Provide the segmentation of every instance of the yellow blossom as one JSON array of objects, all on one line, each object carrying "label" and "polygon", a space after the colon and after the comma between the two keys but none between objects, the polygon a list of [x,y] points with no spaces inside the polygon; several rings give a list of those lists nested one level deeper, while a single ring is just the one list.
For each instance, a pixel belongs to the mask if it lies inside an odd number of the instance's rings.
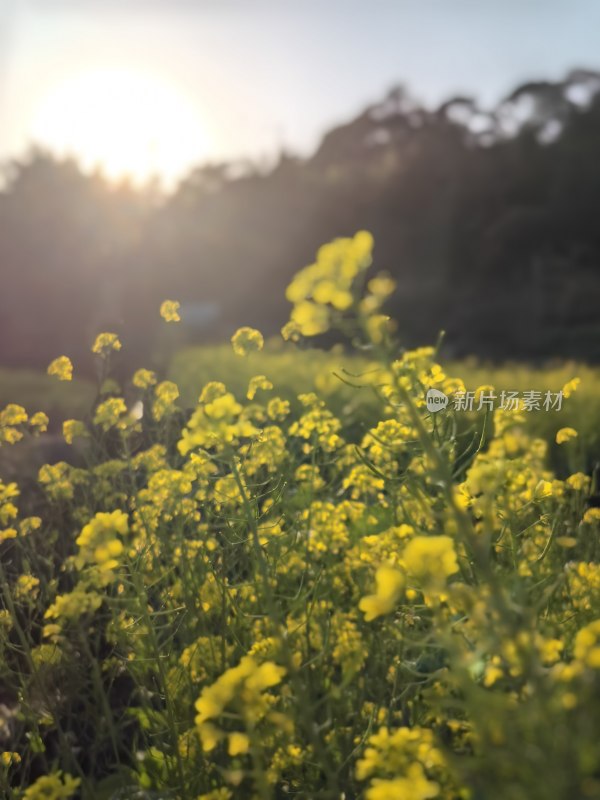
[{"label": "yellow blossom", "polygon": [[600,521],[600,508],[593,507],[588,509],[587,509],[583,516],[583,522],[586,523],[592,524],[592,523]]},{"label": "yellow blossom", "polygon": [[156,374],[151,370],[140,368],[134,373],[132,380],[133,385],[141,389],[147,389],[156,384],[157,380]]},{"label": "yellow blossom", "polygon": [[72,797],[77,790],[81,782],[80,778],[74,778],[70,775],[59,771],[49,775],[41,776],[30,787],[26,789],[23,795],[23,800],[67,800]]},{"label": "yellow blossom", "polygon": [[104,332],[99,334],[96,338],[92,347],[92,353],[105,356],[112,351],[120,351],[122,346],[117,334],[108,332]]},{"label": "yellow blossom", "polygon": [[162,302],[160,309],[160,314],[163,319],[168,322],[178,322],[182,319],[179,314],[180,304],[178,301],[166,300]]},{"label": "yellow blossom", "polygon": [[63,381],[71,381],[73,374],[73,366],[71,360],[66,356],[60,356],[52,361],[48,367],[47,370],[48,375],[54,376]]},{"label": "yellow blossom", "polygon": [[230,756],[234,756],[247,753],[250,746],[250,740],[247,734],[238,732],[234,732],[228,735],[228,752]]},{"label": "yellow blossom", "polygon": [[327,308],[311,301],[305,300],[295,305],[291,315],[291,322],[295,324],[299,332],[303,335],[309,337],[324,333],[329,329],[329,312]]},{"label": "yellow blossom", "polygon": [[398,570],[390,566],[385,565],[378,568],[375,576],[376,582],[376,593],[365,597],[360,600],[359,605],[360,610],[365,614],[365,620],[370,621],[382,615],[390,613],[394,608],[404,588],[405,582],[403,574]]},{"label": "yellow blossom", "polygon": [[155,420],[160,421],[166,416],[175,412],[175,402],[179,396],[179,388],[173,381],[163,381],[156,386],[155,391],[155,400],[152,407],[152,415]]},{"label": "yellow blossom", "polygon": [[576,659],[584,663],[589,667],[600,670],[600,619],[597,619],[580,630],[575,637],[574,650],[574,654]]},{"label": "yellow blossom", "polygon": [[563,386],[562,391],[564,397],[569,398],[578,388],[581,382],[580,378],[573,378]]},{"label": "yellow blossom", "polygon": [[438,536],[417,536],[409,541],[402,554],[402,558],[408,573],[424,583],[438,584],[445,582],[446,578],[452,575],[458,571],[457,557],[452,538],[444,535]]},{"label": "yellow blossom", "polygon": [[124,429],[127,424],[128,409],[122,397],[111,397],[98,405],[95,411],[93,420],[94,424],[100,426],[105,432],[112,428]]},{"label": "yellow blossom", "polygon": [[543,479],[536,484],[533,495],[534,499],[537,501],[550,497],[553,493],[553,487],[551,482]]},{"label": "yellow blossom", "polygon": [[556,434],[556,444],[562,444],[571,440],[577,437],[577,431],[570,427],[564,427],[559,430]]},{"label": "yellow blossom", "polygon": [[365,794],[366,800],[428,800],[439,795],[439,785],[427,779],[420,764],[416,763],[409,766],[406,777],[402,777],[390,779],[374,779],[370,787]]},{"label": "yellow blossom", "polygon": [[0,531],[0,543],[4,542],[10,539],[17,538],[17,531],[14,527],[10,527]]},{"label": "yellow blossom", "polygon": [[258,330],[248,327],[243,327],[238,329],[231,339],[234,352],[240,356],[246,356],[252,352],[263,350],[264,340],[262,335]]},{"label": "yellow blossom", "polygon": [[3,766],[8,767],[15,765],[18,765],[21,761],[21,757],[19,753],[10,751],[5,751],[0,754],[0,762]]},{"label": "yellow blossom", "polygon": [[32,415],[29,420],[29,423],[32,429],[35,429],[36,432],[42,433],[47,431],[49,420],[48,416],[43,412],[39,411]]},{"label": "yellow blossom", "polygon": [[273,388],[273,384],[263,375],[258,375],[251,378],[248,386],[247,397],[249,400],[253,400],[258,390],[269,390]]},{"label": "yellow blossom", "polygon": [[587,489],[591,482],[590,477],[583,473],[579,472],[568,477],[566,483],[572,488],[577,491],[583,491]]},{"label": "yellow blossom", "polygon": [[67,444],[71,445],[76,437],[83,437],[88,436],[87,428],[83,422],[71,419],[63,422],[62,430],[64,439]]}]

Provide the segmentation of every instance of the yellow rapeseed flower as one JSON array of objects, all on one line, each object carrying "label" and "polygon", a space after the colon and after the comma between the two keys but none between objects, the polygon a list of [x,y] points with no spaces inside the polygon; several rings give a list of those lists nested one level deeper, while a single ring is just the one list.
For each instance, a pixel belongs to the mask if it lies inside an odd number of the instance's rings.
[{"label": "yellow rapeseed flower", "polygon": [[453,541],[451,537],[444,535],[438,536],[418,536],[409,541],[404,550],[402,557],[408,573],[424,583],[437,584],[445,582],[446,578],[458,571],[458,564]]},{"label": "yellow rapeseed flower", "polygon": [[71,361],[68,357],[63,355],[53,360],[47,368],[47,374],[56,377],[62,381],[71,381],[73,374],[73,366]]},{"label": "yellow rapeseed flower", "polygon": [[248,386],[247,397],[249,400],[253,400],[258,390],[263,390],[267,391],[273,388],[273,384],[263,375],[258,375],[251,378]]},{"label": "yellow rapeseed flower", "polygon": [[117,334],[109,332],[99,333],[92,347],[92,353],[105,356],[112,351],[120,351],[122,346]]},{"label": "yellow rapeseed flower", "polygon": [[380,616],[390,613],[394,608],[404,588],[405,582],[404,575],[399,570],[387,565],[378,568],[375,576],[376,584],[376,592],[361,599],[359,603],[359,608],[365,615],[365,621],[371,621]]},{"label": "yellow rapeseed flower", "polygon": [[231,339],[234,352],[240,356],[245,356],[252,352],[263,350],[264,343],[264,339],[261,333],[257,330],[250,327],[241,327],[236,332]]},{"label": "yellow rapeseed flower", "polygon": [[587,509],[583,516],[583,522],[591,524],[595,522],[600,522],[600,508],[596,508],[592,507],[592,508]]},{"label": "yellow rapeseed flower", "polygon": [[575,638],[574,649],[574,655],[577,660],[582,662],[593,669],[600,669],[600,619],[597,619],[578,631]]},{"label": "yellow rapeseed flower", "polygon": [[396,283],[390,276],[385,273],[380,273],[374,277],[368,282],[367,287],[370,292],[377,297],[384,298],[390,295],[395,291]]},{"label": "yellow rapeseed flower", "polygon": [[23,795],[23,800],[67,800],[72,797],[78,788],[81,782],[80,778],[74,778],[70,775],[59,771],[49,775],[41,776],[30,787],[26,789]]},{"label": "yellow rapeseed flower", "polygon": [[228,741],[228,752],[230,756],[234,756],[247,753],[250,746],[250,740],[247,734],[239,732],[234,732],[229,734]]},{"label": "yellow rapeseed flower", "polygon": [[578,388],[581,382],[580,378],[577,377],[572,379],[565,384],[562,389],[562,393],[565,398],[569,398]]},{"label": "yellow rapeseed flower", "polygon": [[28,419],[27,413],[23,407],[13,403],[9,403],[0,413],[0,427],[4,428],[15,427],[26,423]]},{"label": "yellow rapeseed flower", "polygon": [[581,491],[586,490],[589,486],[591,482],[590,477],[581,472],[576,473],[567,478],[566,483],[572,488],[577,491]]},{"label": "yellow rapeseed flower", "polygon": [[160,421],[166,416],[173,413],[176,409],[175,402],[179,396],[179,388],[173,381],[163,381],[156,386],[155,391],[155,400],[152,407],[152,415],[155,420]]},{"label": "yellow rapeseed flower", "polygon": [[64,421],[62,427],[63,437],[67,444],[71,445],[76,437],[84,437],[89,434],[85,425],[82,421],[71,419]]},{"label": "yellow rapeseed flower", "polygon": [[301,332],[299,325],[294,321],[290,320],[281,328],[281,334],[282,338],[286,341],[292,341],[296,342],[300,340]]},{"label": "yellow rapeseed flower", "polygon": [[395,800],[401,798],[408,800],[428,800],[439,795],[439,785],[427,779],[420,763],[417,762],[409,766],[406,777],[401,777],[390,779],[374,779],[365,796],[366,800]]},{"label": "yellow rapeseed flower", "polygon": [[541,479],[537,484],[534,490],[533,496],[534,500],[538,501],[550,497],[553,493],[553,486],[551,482],[547,480]]},{"label": "yellow rapeseed flower", "polygon": [[575,438],[579,435],[576,430],[570,427],[564,427],[559,430],[556,434],[556,444],[562,444]]},{"label": "yellow rapeseed flower", "polygon": [[326,332],[329,327],[329,311],[327,307],[308,300],[297,303],[291,313],[291,322],[295,324],[299,332],[303,335],[308,337],[317,335]]},{"label": "yellow rapeseed flower", "polygon": [[32,415],[29,420],[29,424],[32,429],[36,432],[41,433],[47,431],[49,420],[48,416],[43,412],[39,411]]},{"label": "yellow rapeseed flower", "polygon": [[10,527],[0,531],[0,543],[8,540],[17,537],[17,531],[14,527]]},{"label": "yellow rapeseed flower", "polygon": [[7,767],[19,764],[21,761],[21,756],[16,752],[9,751],[5,751],[0,754],[0,762],[3,766]]},{"label": "yellow rapeseed flower", "polygon": [[182,319],[179,314],[180,304],[178,301],[168,300],[164,300],[160,307],[160,314],[163,319],[168,322],[178,322]]},{"label": "yellow rapeseed flower", "polygon": [[95,412],[93,422],[107,432],[111,428],[115,427],[122,430],[126,427],[127,407],[122,397],[111,397],[98,405]]},{"label": "yellow rapeseed flower", "polygon": [[135,387],[142,389],[147,389],[156,384],[157,380],[156,374],[151,370],[140,368],[135,373],[132,379],[132,382]]}]

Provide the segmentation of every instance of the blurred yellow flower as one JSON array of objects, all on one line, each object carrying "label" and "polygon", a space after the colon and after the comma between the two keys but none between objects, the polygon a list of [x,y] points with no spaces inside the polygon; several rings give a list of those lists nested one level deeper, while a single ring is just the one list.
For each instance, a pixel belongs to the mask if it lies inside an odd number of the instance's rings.
[{"label": "blurred yellow flower", "polygon": [[537,484],[534,490],[533,496],[534,500],[538,501],[552,496],[553,492],[553,487],[551,482],[546,480],[541,479]]},{"label": "blurred yellow flower", "polygon": [[95,411],[93,420],[94,424],[100,426],[104,431],[108,431],[112,426],[123,430],[126,426],[127,416],[127,407],[122,397],[111,397],[98,405]]},{"label": "blurred yellow flower", "polygon": [[56,377],[62,381],[72,381],[73,367],[71,360],[66,356],[60,356],[51,362],[47,369],[47,374]]},{"label": "blurred yellow flower", "polygon": [[263,375],[259,375],[251,378],[249,384],[247,394],[247,399],[253,400],[258,390],[263,390],[267,391],[273,388],[273,384]]},{"label": "blurred yellow flower", "polygon": [[234,756],[247,753],[250,746],[250,740],[247,734],[238,732],[234,732],[229,735],[228,751],[229,755]]},{"label": "blurred yellow flower", "polygon": [[390,613],[394,608],[404,588],[405,582],[404,575],[399,570],[387,565],[378,568],[375,575],[376,585],[376,592],[361,599],[359,603],[359,608],[365,615],[365,621],[371,621],[380,616]]},{"label": "blurred yellow flower", "polygon": [[593,669],[600,669],[600,619],[597,619],[578,631],[575,638],[574,649],[574,655],[577,660],[581,661]]},{"label": "blurred yellow flower", "polygon": [[458,571],[458,563],[453,541],[451,537],[444,535],[437,536],[417,536],[408,542],[403,552],[402,557],[408,573],[423,582],[437,584],[445,582],[446,578]]},{"label": "blurred yellow flower", "polygon": [[49,420],[48,416],[43,412],[39,411],[41,412],[37,412],[30,417],[29,422],[30,426],[38,432],[41,433],[47,431]]},{"label": "blurred yellow flower", "polygon": [[9,403],[0,413],[0,426],[17,426],[27,422],[28,417],[27,413],[23,407],[13,403]]},{"label": "blurred yellow flower", "polygon": [[324,306],[307,300],[297,303],[291,313],[291,322],[295,324],[302,335],[307,336],[314,336],[326,332],[329,326],[329,310]]},{"label": "blurred yellow flower", "polygon": [[106,355],[112,351],[120,351],[122,346],[117,334],[108,332],[98,334],[92,347],[92,353],[100,355]]},{"label": "blurred yellow flower", "polygon": [[600,522],[600,508],[593,508],[595,507],[587,509],[583,516],[583,522],[591,524],[595,522]]},{"label": "blurred yellow flower", "polygon": [[133,374],[132,382],[135,387],[142,389],[147,389],[156,384],[157,380],[156,374],[151,370],[140,368]]},{"label": "blurred yellow flower", "polygon": [[563,386],[562,391],[564,397],[567,398],[571,396],[578,388],[581,382],[580,378],[573,378]]},{"label": "blurred yellow flower", "polygon": [[281,334],[282,338],[286,341],[299,341],[301,334],[300,328],[298,324],[290,319],[281,329]]},{"label": "blurred yellow flower", "polygon": [[78,788],[81,782],[80,778],[74,778],[70,775],[59,771],[50,775],[45,775],[40,777],[28,788],[27,788],[22,796],[23,800],[67,800],[72,797]]},{"label": "blurred yellow flower", "polygon": [[579,435],[576,430],[570,427],[564,427],[559,430],[556,434],[556,444],[562,444],[575,438]]},{"label": "blurred yellow flower", "polygon": [[0,530],[0,543],[16,537],[17,535],[17,530],[12,527]]},{"label": "blurred yellow flower", "polygon": [[231,339],[234,352],[240,356],[245,356],[252,352],[263,350],[264,340],[262,335],[258,330],[248,327],[243,327],[238,329]]},{"label": "blurred yellow flower", "polygon": [[160,314],[163,319],[168,322],[178,322],[182,319],[179,314],[180,304],[178,301],[168,300],[164,300],[160,307]]},{"label": "blurred yellow flower", "polygon": [[163,381],[156,386],[155,391],[155,400],[152,407],[152,415],[155,420],[160,421],[166,416],[173,413],[176,409],[175,402],[179,396],[179,388],[174,382],[168,381]]},{"label": "blurred yellow flower", "polygon": [[581,472],[576,473],[567,478],[566,483],[571,487],[577,491],[581,491],[587,489],[591,482],[590,477]]},{"label": "blurred yellow flower", "polygon": [[21,761],[21,756],[16,752],[9,751],[5,751],[0,754],[0,763],[6,767],[19,764]]},{"label": "blurred yellow flower", "polygon": [[71,419],[69,420],[65,420],[62,427],[63,435],[66,443],[70,445],[73,443],[75,437],[83,437],[88,435],[88,431],[84,423],[78,420]]}]

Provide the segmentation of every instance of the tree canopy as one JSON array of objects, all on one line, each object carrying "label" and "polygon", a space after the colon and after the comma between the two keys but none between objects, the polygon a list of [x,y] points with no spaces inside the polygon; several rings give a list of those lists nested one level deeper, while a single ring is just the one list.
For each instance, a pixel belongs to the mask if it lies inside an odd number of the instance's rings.
[{"label": "tree canopy", "polygon": [[600,73],[576,69],[559,82],[539,81],[522,84],[493,109],[482,109],[472,97],[453,97],[434,110],[425,109],[400,86],[348,123],[327,132],[315,154],[303,160],[284,152],[268,171],[250,165],[212,164],[195,168],[170,195],[109,183],[100,174],[86,175],[75,162],[38,150],[4,167],[4,187],[0,195],[0,364],[44,367],[56,354],[68,354],[82,370],[89,369],[88,347],[99,330],[118,330],[134,364],[155,349],[159,302],[170,296],[181,300],[187,338],[196,341],[215,341],[230,335],[239,324],[254,325],[270,336],[288,317],[282,291],[298,268],[310,262],[319,243],[367,227],[375,236],[377,264],[395,277],[400,288],[388,307],[407,346],[433,340],[440,329],[447,330],[446,346],[450,355],[474,354],[496,359],[566,357],[600,361],[600,225]]}]

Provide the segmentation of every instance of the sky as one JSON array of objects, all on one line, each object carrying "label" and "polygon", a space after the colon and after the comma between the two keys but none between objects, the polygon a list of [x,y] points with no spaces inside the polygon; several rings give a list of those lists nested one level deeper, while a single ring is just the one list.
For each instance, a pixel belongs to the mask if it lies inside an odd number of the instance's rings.
[{"label": "sky", "polygon": [[89,166],[96,162],[117,174],[128,169],[141,177],[150,169],[172,180],[196,162],[243,158],[268,159],[281,148],[303,155],[311,153],[327,129],[356,115],[366,105],[381,99],[391,87],[401,82],[420,100],[431,106],[456,93],[473,95],[486,105],[493,104],[522,80],[539,78],[558,79],[574,67],[600,68],[600,3],[596,0],[249,0],[0,0],[0,162],[21,155],[34,143],[76,153]]}]

